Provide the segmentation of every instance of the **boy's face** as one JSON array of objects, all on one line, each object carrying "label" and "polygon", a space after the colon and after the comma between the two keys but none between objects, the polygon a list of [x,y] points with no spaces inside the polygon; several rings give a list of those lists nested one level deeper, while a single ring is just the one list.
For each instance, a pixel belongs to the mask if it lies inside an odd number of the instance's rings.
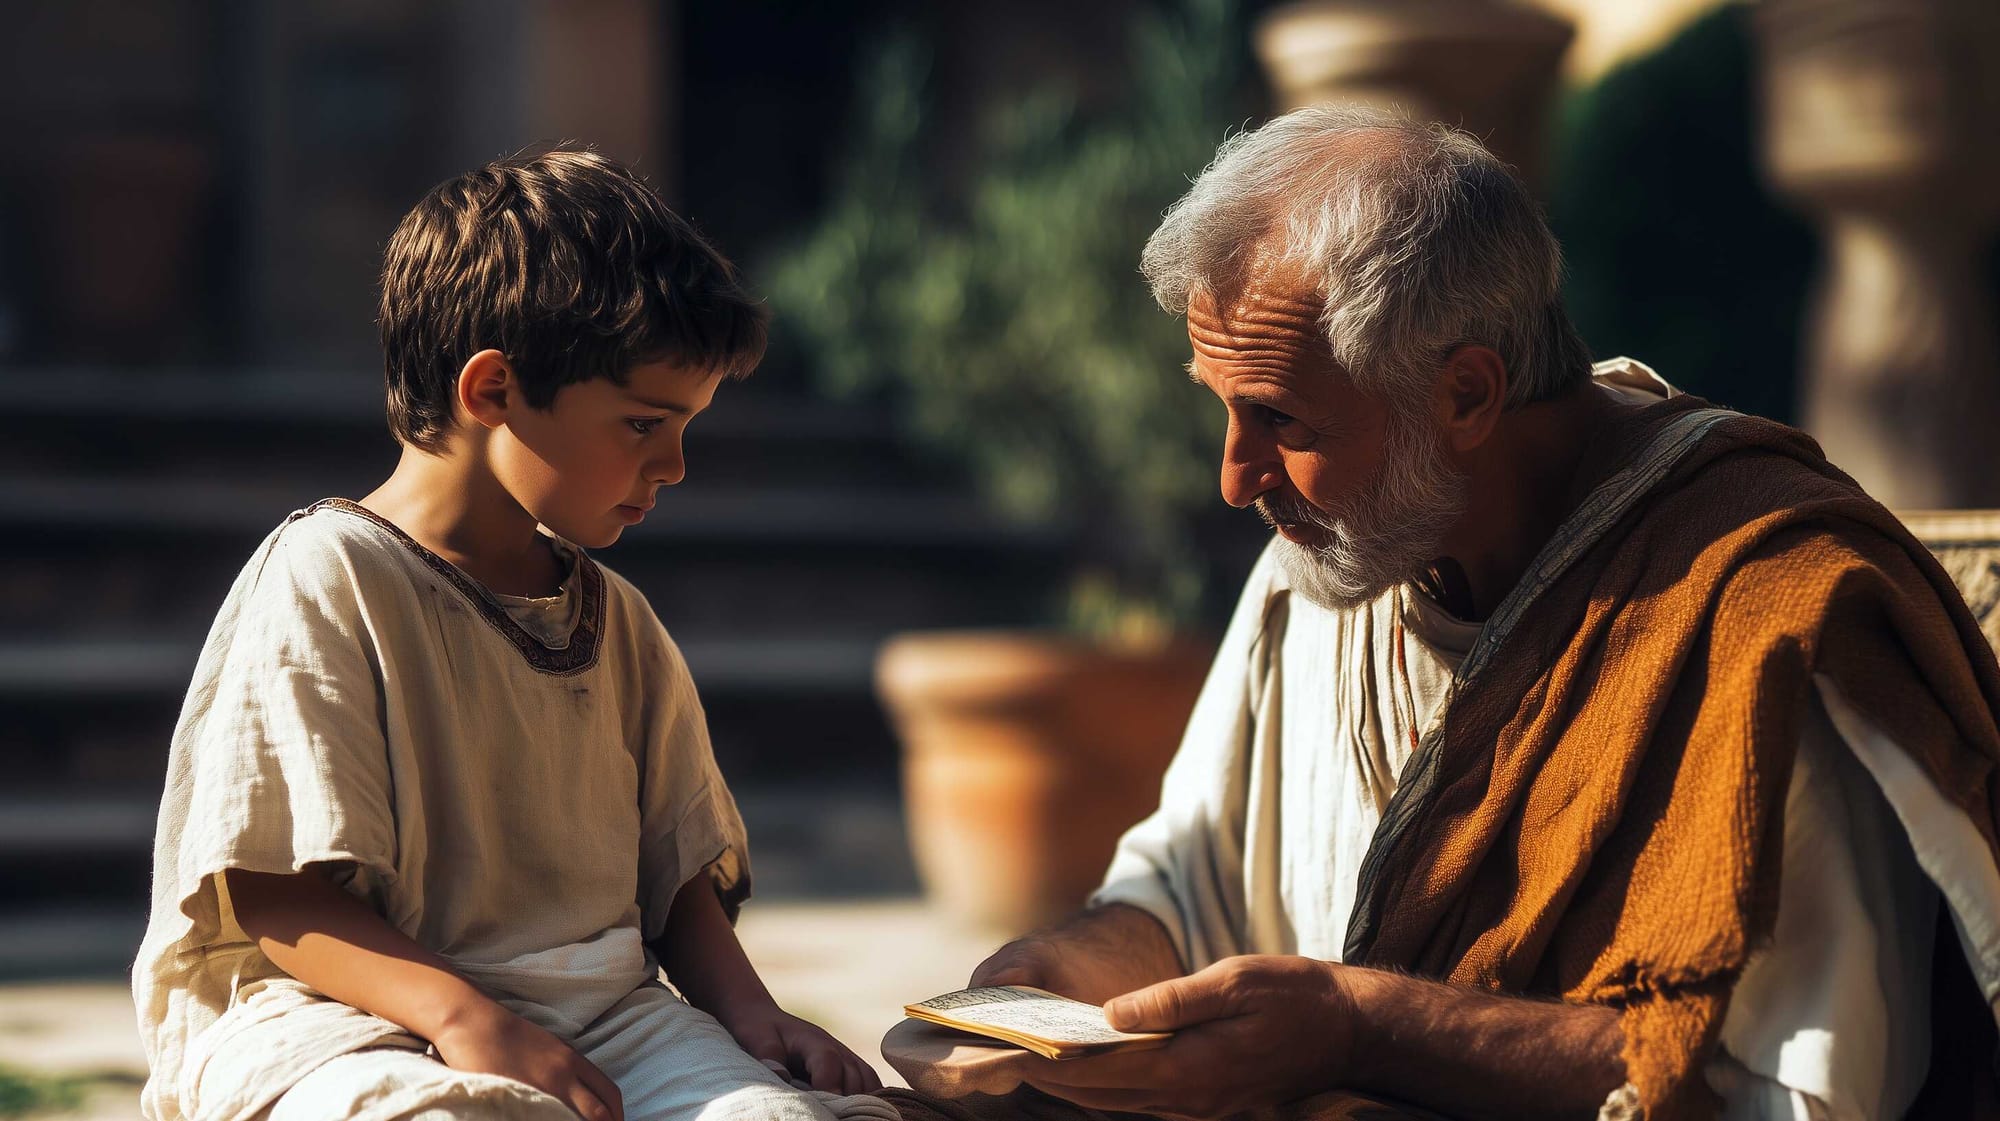
[{"label": "boy's face", "polygon": [[490,451],[491,466],[499,482],[538,522],[563,538],[592,549],[614,544],[626,527],[642,520],[659,490],[684,478],[683,439],[688,422],[711,403],[721,375],[662,361],[633,366],[623,386],[606,379],[593,379],[562,386],[546,411],[520,405],[508,409],[506,423],[494,431]]}]

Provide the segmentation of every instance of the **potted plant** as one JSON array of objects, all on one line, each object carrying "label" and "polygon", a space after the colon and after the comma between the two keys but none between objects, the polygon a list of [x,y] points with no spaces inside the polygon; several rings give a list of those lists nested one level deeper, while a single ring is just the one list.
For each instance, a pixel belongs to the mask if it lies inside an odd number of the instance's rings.
[{"label": "potted plant", "polygon": [[[1132,27],[1127,98],[1089,110],[1060,88],[1037,89],[998,110],[989,144],[968,177],[939,176],[924,164],[926,53],[908,36],[887,43],[861,75],[858,129],[832,205],[805,237],[765,271],[778,320],[808,351],[823,381],[836,392],[874,394],[899,409],[918,439],[962,459],[988,498],[1012,516],[1057,519],[1073,529],[1075,561],[1056,631],[910,634],[890,642],[878,662],[878,687],[904,742],[906,795],[918,868],[933,896],[963,916],[1000,926],[1030,926],[1080,902],[1102,871],[1118,833],[1149,810],[1214,647],[1192,636],[1233,588],[1209,574],[1239,575],[1261,534],[1214,499],[1222,412],[1179,374],[1189,355],[1183,326],[1158,310],[1137,271],[1138,253],[1161,215],[1241,113],[1244,48],[1229,0],[1187,0],[1173,9],[1142,9]],[[967,185],[950,196],[933,185],[956,177]]]}]

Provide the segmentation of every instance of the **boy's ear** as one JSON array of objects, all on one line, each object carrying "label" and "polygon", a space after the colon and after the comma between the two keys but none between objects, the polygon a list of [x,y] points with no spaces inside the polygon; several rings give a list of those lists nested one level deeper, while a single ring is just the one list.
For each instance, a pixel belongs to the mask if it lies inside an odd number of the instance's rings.
[{"label": "boy's ear", "polygon": [[485,349],[473,355],[462,368],[457,380],[457,397],[459,405],[473,421],[488,429],[500,427],[508,418],[508,411],[516,390],[512,368],[505,355],[495,349]]}]

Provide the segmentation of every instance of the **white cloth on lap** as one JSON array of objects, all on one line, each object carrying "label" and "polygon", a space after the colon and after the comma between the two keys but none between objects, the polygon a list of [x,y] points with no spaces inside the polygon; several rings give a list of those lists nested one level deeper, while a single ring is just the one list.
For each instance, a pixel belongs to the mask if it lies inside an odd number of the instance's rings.
[{"label": "white cloth on lap", "polygon": [[[626,1118],[687,1118],[702,1121],[837,1121],[842,1115],[827,1105],[832,1096],[798,1092],[741,1049],[712,1017],[686,1004],[660,985],[648,985],[631,993],[569,1041],[620,1087]],[[515,1080],[452,1070],[417,1049],[362,1050],[333,1060],[305,1076],[269,1110],[267,1121],[412,1121],[429,1116],[500,1121],[574,1121],[575,1114],[565,1103]]]}]

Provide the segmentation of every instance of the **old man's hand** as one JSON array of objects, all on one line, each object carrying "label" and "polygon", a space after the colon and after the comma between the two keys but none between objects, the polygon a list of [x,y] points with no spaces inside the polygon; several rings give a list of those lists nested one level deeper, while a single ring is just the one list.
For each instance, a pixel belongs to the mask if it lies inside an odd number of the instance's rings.
[{"label": "old man's hand", "polygon": [[1302,1098],[1336,1086],[1350,1067],[1354,1042],[1354,1003],[1340,965],[1294,956],[1257,955],[1228,958],[1193,975],[1154,984],[1108,1001],[1105,1011],[1113,1026],[1124,1031],[1174,1031],[1176,1036],[1162,1049],[1062,1061],[1031,1059],[1023,1068],[1026,1081],[1045,1091],[1090,1108],[1209,1119]]},{"label": "old man's hand", "polygon": [[1172,941],[1156,919],[1140,909],[1116,904],[1086,911],[1058,927],[1026,935],[1000,948],[974,970],[968,986],[1022,985],[1040,988],[1090,1003],[1100,1003],[1183,972]]},{"label": "old man's hand", "polygon": [[1096,1004],[1129,988],[1101,976],[1097,961],[1085,948],[1067,940],[1039,935],[1029,935],[1006,944],[976,967],[969,981],[969,987],[996,985],[1022,985],[1043,989]]}]

